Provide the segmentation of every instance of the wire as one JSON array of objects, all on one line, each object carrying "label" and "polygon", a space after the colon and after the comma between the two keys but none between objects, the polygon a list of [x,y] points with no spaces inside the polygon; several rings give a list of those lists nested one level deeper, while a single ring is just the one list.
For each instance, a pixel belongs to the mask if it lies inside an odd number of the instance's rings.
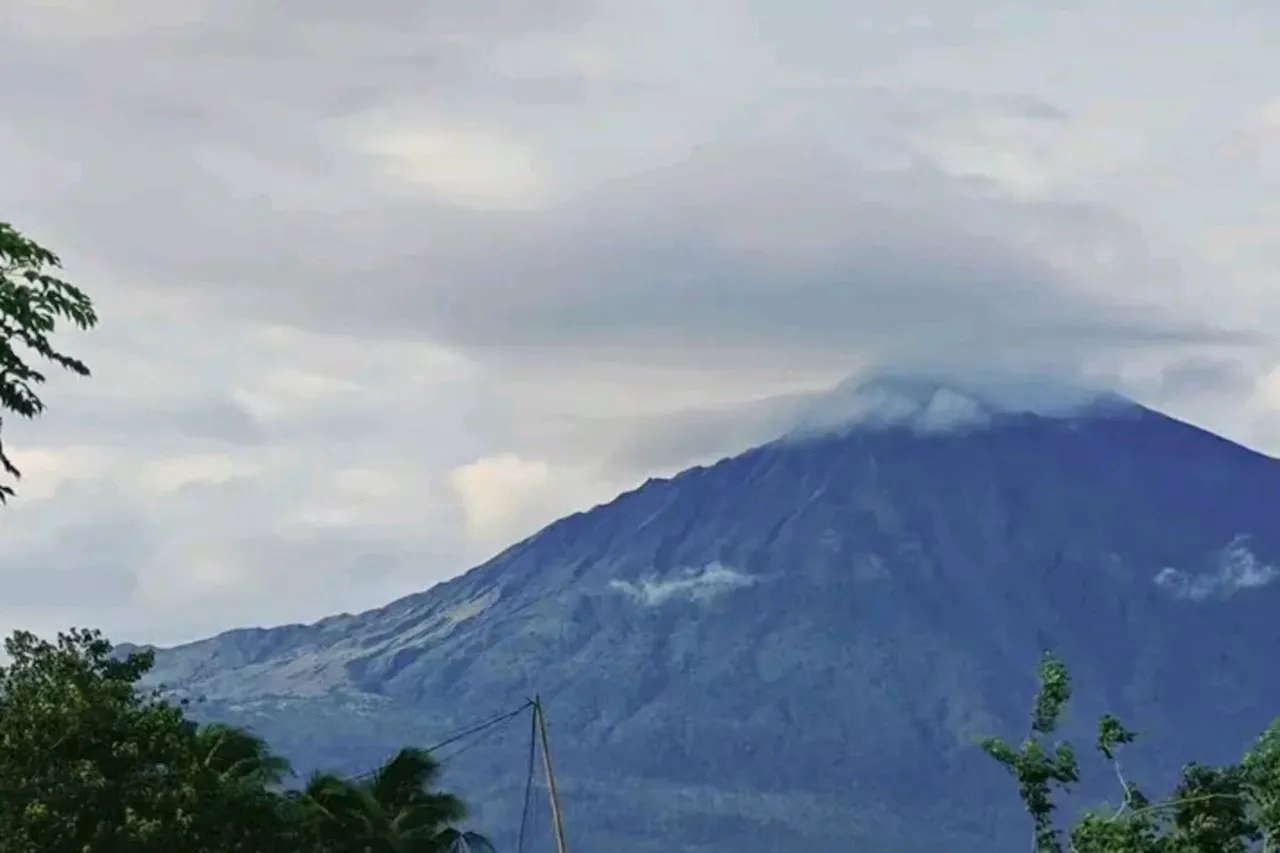
[{"label": "wire", "polygon": [[[436,744],[428,747],[426,751],[433,754],[445,747],[512,719],[533,706],[532,700],[528,700],[516,710],[507,712],[493,716],[476,724],[461,730]],[[378,772],[378,768],[374,768],[353,777],[348,781],[357,781],[369,778]],[[465,747],[454,752],[450,758],[454,757],[465,749]]]},{"label": "wire", "polygon": [[438,760],[442,767],[447,767],[460,755],[487,742],[485,738],[477,738],[460,746],[448,754],[440,756]]},{"label": "wire", "polygon": [[[517,848],[518,853],[523,853],[531,816],[532,793],[535,770],[538,729],[538,705],[531,698],[515,710],[495,715],[471,726],[465,728],[427,748],[427,752],[434,754],[443,748],[511,720],[528,710],[532,709],[525,791]],[[482,742],[476,740],[457,749],[447,756],[439,758],[440,765],[444,766],[461,754]],[[374,776],[380,768],[375,768],[350,778],[348,782],[357,782]]]},{"label": "wire", "polygon": [[428,747],[428,751],[433,753],[442,748],[486,729],[507,721],[519,715],[534,705],[530,699],[516,710],[497,715],[464,730],[432,746]]},{"label": "wire", "polygon": [[523,853],[524,846],[529,819],[532,799],[531,799],[535,765],[536,745],[538,730],[537,706],[533,706],[533,712],[531,716],[531,727],[528,756],[528,768],[526,778],[524,800],[518,838],[517,853]]}]

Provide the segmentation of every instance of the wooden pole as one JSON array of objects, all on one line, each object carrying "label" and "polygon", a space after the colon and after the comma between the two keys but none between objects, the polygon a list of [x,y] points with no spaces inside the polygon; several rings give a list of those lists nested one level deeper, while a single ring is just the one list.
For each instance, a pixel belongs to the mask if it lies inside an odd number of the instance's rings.
[{"label": "wooden pole", "polygon": [[555,781],[547,735],[545,717],[542,704],[539,696],[535,696],[533,701],[535,718],[537,722],[542,759],[546,778],[550,802],[557,853],[567,853],[559,801]]}]

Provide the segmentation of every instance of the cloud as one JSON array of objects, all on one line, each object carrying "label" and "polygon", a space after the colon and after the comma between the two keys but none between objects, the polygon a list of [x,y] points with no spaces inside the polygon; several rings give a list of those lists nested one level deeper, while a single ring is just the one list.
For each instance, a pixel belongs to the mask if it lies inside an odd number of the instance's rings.
[{"label": "cloud", "polygon": [[1220,398],[1224,397],[1237,400],[1247,400],[1255,391],[1262,371],[1259,365],[1251,365],[1238,358],[1216,358],[1202,355],[1171,363],[1161,371],[1155,391],[1162,396],[1175,399],[1193,397],[1207,394]]},{"label": "cloud", "polygon": [[239,461],[227,454],[192,454],[147,462],[142,469],[143,488],[161,494],[168,494],[192,487],[224,484],[240,478],[248,478],[260,474],[262,469],[257,465]]},{"label": "cloud", "polygon": [[513,526],[523,527],[521,516],[536,507],[539,498],[553,487],[551,470],[547,463],[539,460],[524,460],[512,453],[480,459],[455,469],[451,477],[453,486],[462,504],[468,535],[479,541],[500,541],[506,538]]},{"label": "cloud", "polygon": [[[446,135],[400,152],[426,195],[402,201],[404,218],[372,237],[376,223],[356,212],[331,220],[342,232],[300,220],[278,238],[337,248],[306,258],[285,258],[254,234],[243,245],[273,259],[273,273],[243,276],[243,299],[279,320],[337,333],[428,338],[506,371],[537,369],[559,373],[598,359],[671,368],[705,361],[752,369],[783,360],[801,370],[831,369],[869,359],[890,364],[955,357],[1013,363],[1030,357],[1074,362],[1141,349],[1231,344],[1234,331],[1128,296],[1125,279],[1159,277],[1164,271],[1139,259],[1147,247],[1131,242],[1112,214],[1084,206],[1026,202],[974,191],[956,178],[927,166],[887,172],[865,168],[824,150],[784,140],[761,144],[711,144],[670,165],[659,166],[548,208],[535,205],[539,179],[521,165],[521,155],[479,136],[452,138]],[[346,298],[360,266],[377,269],[378,285],[355,300]],[[308,298],[299,300],[280,287],[279,275],[309,280]],[[465,150],[468,157],[510,159],[510,164],[462,162],[455,155]],[[248,258],[207,259],[201,268],[214,270],[230,261],[249,264]],[[174,282],[200,284],[202,279],[174,270]],[[415,212],[421,224],[404,229]]]},{"label": "cloud", "polygon": [[595,430],[582,429],[584,439],[595,438],[594,453],[607,459],[607,469],[636,475],[673,474],[693,464],[708,464],[733,453],[776,440],[803,440],[842,431],[854,425],[906,425],[926,433],[984,426],[999,412],[1032,413],[1049,417],[1071,416],[1087,408],[1122,404],[1113,387],[1150,399],[1153,388],[1107,374],[1091,376],[1065,371],[1020,372],[1013,370],[921,369],[915,371],[887,372],[868,367],[834,384],[774,394],[746,402],[677,410],[666,414],[611,424],[594,423]]},{"label": "cloud", "polygon": [[1228,18],[1181,3],[1153,11],[1087,1],[1067,15],[1009,16],[987,0],[882,5],[590,0],[336,3],[132,0],[105,14],[98,5],[17,0],[0,5],[0,179],[9,219],[62,254],[71,276],[99,300],[102,328],[64,339],[96,372],[92,380],[51,379],[44,419],[5,427],[27,470],[18,501],[0,514],[0,569],[18,604],[0,606],[0,626],[92,623],[145,640],[371,606],[459,571],[559,513],[591,505],[638,481],[771,439],[842,378],[874,372],[1023,370],[1121,388],[1254,442],[1280,449],[1275,354],[1251,337],[1280,325],[1270,170],[1276,62],[1262,6]]},{"label": "cloud", "polygon": [[466,533],[469,541],[481,548],[500,548],[530,535],[559,517],[591,503],[593,498],[603,500],[609,497],[608,488],[585,472],[553,466],[544,460],[524,459],[514,454],[506,453],[481,458],[452,470],[450,480],[461,506]]},{"label": "cloud", "polygon": [[1092,239],[1106,243],[1105,218],[1089,223],[1089,211],[1068,211],[976,196],[930,170],[884,174],[858,168],[820,151],[773,146],[713,148],[537,218],[519,217],[496,223],[473,221],[469,236],[430,252],[439,286],[405,287],[395,305],[423,307],[400,316],[419,319],[428,334],[486,357],[555,359],[560,367],[588,352],[614,353],[619,359],[685,363],[699,359],[753,361],[782,358],[832,366],[868,358],[891,362],[943,352],[997,350],[1014,359],[1034,341],[1035,353],[1137,347],[1166,342],[1206,343],[1228,337],[1205,323],[1163,316],[1157,307],[1136,308],[1081,288],[1078,275],[1051,263],[1049,248],[1060,232],[1093,229]]},{"label": "cloud", "polygon": [[1248,537],[1239,536],[1214,557],[1214,565],[1210,571],[1191,574],[1178,569],[1166,567],[1155,576],[1154,583],[1170,592],[1174,597],[1196,601],[1203,601],[1213,598],[1224,599],[1240,592],[1270,584],[1280,578],[1280,569],[1259,559],[1248,546]]},{"label": "cloud", "polygon": [[420,185],[442,200],[459,206],[486,209],[517,209],[536,206],[545,192],[545,178],[532,152],[490,131],[459,128],[397,127],[368,131],[361,144],[364,150],[382,160],[389,180]]},{"label": "cloud", "polygon": [[[937,152],[967,128],[1013,122],[1054,138],[1079,131],[1059,108],[1018,92],[981,96],[839,84],[836,92],[862,108],[857,135],[897,149],[905,162],[887,169],[872,150],[845,151],[800,121],[778,124],[789,91],[802,107],[825,79],[762,65],[756,102],[719,107],[729,125],[750,115],[772,131],[695,132],[676,150],[656,149],[602,183],[567,176],[563,136],[539,123],[522,131],[465,116],[446,95],[430,108],[394,75],[399,70],[436,90],[438,76],[478,99],[497,75],[520,76],[519,66],[481,67],[481,57],[537,43],[514,26],[517,19],[562,47],[574,43],[567,26],[620,14],[614,8],[554,3],[535,19],[507,4],[434,4],[425,14],[388,2],[357,16],[324,6],[299,15],[197,5],[168,42],[143,25],[92,46],[114,60],[113,83],[155,117],[146,127],[105,115],[102,133],[120,144],[89,153],[70,146],[44,116],[23,131],[50,156],[78,159],[81,175],[48,216],[105,259],[164,288],[184,287],[227,309],[339,333],[424,336],[511,371],[541,365],[561,373],[589,357],[672,365],[711,359],[753,365],[784,358],[801,369],[985,351],[1018,360],[1029,349],[1073,360],[1107,350],[1218,340],[1223,331],[1195,315],[1178,316],[1155,301],[1135,304],[1126,280],[1166,276],[1122,214],[1101,205],[1005,191],[1008,180],[974,184],[975,167],[962,169]],[[326,99],[295,75],[339,34],[345,46],[329,76],[340,88]],[[127,194],[142,221],[85,223],[69,217],[123,201]],[[203,202],[185,213],[178,240],[152,240],[190,197]],[[170,73],[161,80],[116,52],[130,49],[162,61]],[[91,107],[95,89],[81,79],[64,81],[68,104]],[[564,130],[615,146],[620,141],[573,116]],[[616,97],[617,108],[645,109],[656,95]],[[362,83],[367,95],[344,107],[342,92]],[[411,32],[424,42],[407,55],[395,49]],[[986,137],[968,147],[1005,152],[1003,141]],[[352,300],[352,283],[368,276],[378,281]],[[210,88],[213,68],[240,75]],[[737,22],[727,7],[714,6],[724,24]],[[740,59],[760,49],[744,39]],[[306,299],[288,284],[306,281]]]},{"label": "cloud", "polygon": [[[47,631],[74,624],[99,626],[120,637],[169,640],[193,637],[245,622],[261,624],[314,618],[328,612],[374,606],[447,577],[483,554],[461,535],[461,515],[448,487],[448,470],[476,454],[486,435],[465,422],[433,420],[435,409],[485,420],[487,393],[466,364],[432,346],[339,339],[264,326],[233,336],[234,325],[212,322],[201,336],[143,335],[117,347],[114,328],[86,341],[85,356],[98,371],[79,394],[75,383],[58,381],[49,391],[50,412],[38,422],[11,425],[16,458],[24,471],[17,500],[0,515],[0,573],[10,591],[0,609],[0,630],[21,624]],[[237,430],[216,429],[209,412],[233,412]]]},{"label": "cloud", "polygon": [[609,587],[630,597],[643,606],[660,606],[670,601],[682,599],[697,602],[704,602],[735,589],[751,586],[759,581],[754,577],[716,563],[697,569],[688,569],[674,577],[658,579],[644,579],[636,583],[620,580],[611,580]]},{"label": "cloud", "polygon": [[918,388],[872,383],[852,389],[841,389],[815,401],[815,405],[808,408],[789,433],[789,437],[806,437],[838,432],[856,425],[890,426],[906,425],[923,433],[943,432],[984,425],[989,422],[992,412],[980,399],[953,388],[929,385]]}]

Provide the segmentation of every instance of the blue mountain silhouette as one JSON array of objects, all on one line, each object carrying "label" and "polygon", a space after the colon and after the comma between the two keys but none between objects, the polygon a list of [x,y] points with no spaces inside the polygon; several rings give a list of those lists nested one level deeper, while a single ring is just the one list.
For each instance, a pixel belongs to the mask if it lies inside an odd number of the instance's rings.
[{"label": "blue mountain silhouette", "polygon": [[[404,742],[433,743],[446,733],[540,693],[546,703],[571,848],[577,853],[664,851],[896,850],[1013,851],[1028,837],[1013,782],[973,744],[983,734],[1019,739],[1026,731],[1035,662],[1052,647],[1071,667],[1078,694],[1064,728],[1087,754],[1097,713],[1113,711],[1142,734],[1125,767],[1155,792],[1171,784],[1182,761],[1231,761],[1280,709],[1280,526],[1280,463],[1154,411],[1117,399],[1040,415],[927,384],[885,386],[913,404],[850,426],[827,417],[765,446],[637,488],[600,507],[562,519],[461,577],[368,613],[333,617],[312,625],[238,631],[159,653],[155,678],[178,690],[209,697],[204,712],[254,726],[304,769],[324,765],[359,771]],[[447,778],[476,804],[474,823],[509,849],[522,805],[527,732],[519,725],[482,740],[448,765]],[[1082,781],[1085,802],[1117,794],[1108,769],[1100,767]]]}]

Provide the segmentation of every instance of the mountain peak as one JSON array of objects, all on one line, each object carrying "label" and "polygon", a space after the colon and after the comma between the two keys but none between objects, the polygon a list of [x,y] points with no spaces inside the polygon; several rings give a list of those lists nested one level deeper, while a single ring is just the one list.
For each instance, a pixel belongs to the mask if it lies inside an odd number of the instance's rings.
[{"label": "mountain peak", "polygon": [[[1280,705],[1280,684],[1259,676],[1280,651],[1273,622],[1280,599],[1280,537],[1272,517],[1280,501],[1280,466],[1273,460],[1120,398],[1042,381],[954,381],[898,374],[845,383],[827,401],[825,438],[764,446],[638,488],[600,507],[561,520],[461,577],[365,614],[265,631],[241,631],[158,654],[152,678],[182,696],[204,696],[201,713],[252,726],[304,770],[327,766],[355,774],[403,742],[433,743],[539,694],[550,708],[557,768],[577,850],[682,850],[883,849],[1014,850],[1024,818],[1003,774],[974,744],[983,735],[1022,737],[1036,654],[1051,647],[1081,675],[1074,719],[1064,720],[1063,737],[1088,739],[1087,721],[1106,711],[1137,721],[1161,750],[1133,755],[1133,772],[1144,778],[1176,778],[1182,755],[1213,763],[1233,759]],[[523,813],[525,736],[518,725],[466,746],[466,760],[450,763],[450,785],[478,806],[476,820],[514,847]],[[1101,772],[1079,790],[1091,802],[1113,793]],[[934,429],[919,438],[908,429],[852,429],[858,423]],[[960,435],[935,431],[981,424]]]}]

